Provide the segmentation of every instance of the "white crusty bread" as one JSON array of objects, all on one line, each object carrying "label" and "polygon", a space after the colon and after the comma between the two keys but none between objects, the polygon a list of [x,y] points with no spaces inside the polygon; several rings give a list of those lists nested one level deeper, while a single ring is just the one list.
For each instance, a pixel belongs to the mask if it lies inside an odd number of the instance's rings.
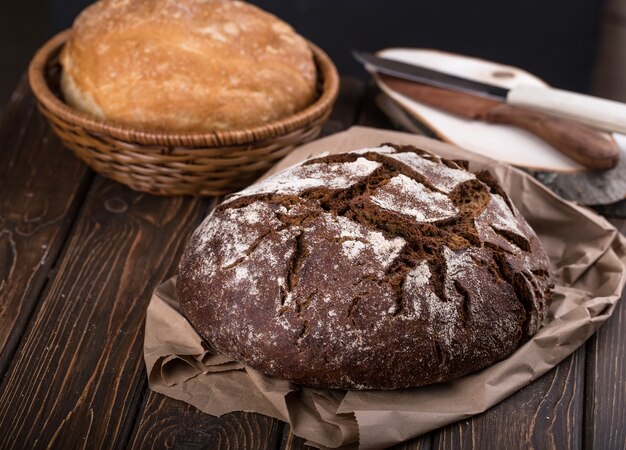
[{"label": "white crusty bread", "polygon": [[88,8],[75,20],[70,38],[61,55],[63,69],[61,87],[67,103],[95,116],[146,129],[177,131],[201,131],[239,129],[261,125],[287,116],[304,108],[315,99],[316,70],[311,51],[306,41],[284,22],[259,8],[240,1],[212,0],[101,0]]}]

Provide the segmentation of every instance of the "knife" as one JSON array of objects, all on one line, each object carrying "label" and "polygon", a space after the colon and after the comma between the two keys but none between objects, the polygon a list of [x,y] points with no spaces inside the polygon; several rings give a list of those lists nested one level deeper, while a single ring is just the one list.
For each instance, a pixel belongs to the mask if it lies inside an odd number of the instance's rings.
[{"label": "knife", "polygon": [[[560,151],[587,168],[595,170],[606,170],[615,167],[619,161],[620,151],[612,137],[600,133],[583,124],[530,109],[512,106],[499,100],[498,92],[506,89],[445,74],[445,78],[449,77],[460,80],[459,83],[463,85],[463,91],[453,91],[382,74],[378,76],[393,90],[414,100],[468,119],[485,121],[489,123],[495,123],[513,125],[524,129],[536,135]],[[476,95],[468,86],[479,87],[483,95]],[[437,81],[440,85],[444,85],[438,78]]]},{"label": "knife", "polygon": [[366,52],[354,51],[353,56],[362,63],[380,73],[434,86],[489,98],[515,106],[539,110],[555,115],[575,120],[604,131],[626,133],[626,104],[582,94],[551,88],[520,85],[509,89],[472,80],[420,66],[380,57]]},{"label": "knife", "polygon": [[542,112],[514,106],[488,98],[448,90],[385,75],[378,75],[383,83],[396,92],[416,101],[468,119],[485,121],[491,123],[512,125],[526,130],[536,135],[560,151],[589,169],[598,170],[606,170],[615,167],[619,160],[620,151],[614,140],[609,136],[580,123],[546,114]]}]

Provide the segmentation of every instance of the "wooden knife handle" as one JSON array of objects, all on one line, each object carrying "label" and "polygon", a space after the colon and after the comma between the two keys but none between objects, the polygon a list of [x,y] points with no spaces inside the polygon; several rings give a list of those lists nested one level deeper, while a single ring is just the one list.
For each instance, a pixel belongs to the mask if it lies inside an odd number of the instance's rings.
[{"label": "wooden knife handle", "polygon": [[538,86],[519,85],[511,88],[507,96],[506,103],[516,106],[540,111],[579,122],[600,130],[615,132],[626,133],[626,104],[615,101],[563,90]]},{"label": "wooden knife handle", "polygon": [[614,168],[619,161],[620,151],[614,140],[585,125],[566,119],[559,118],[537,111],[505,104],[501,104],[480,113],[481,119],[490,123],[507,124],[516,126],[525,129],[541,138],[557,149],[582,165],[593,170],[606,170]]}]

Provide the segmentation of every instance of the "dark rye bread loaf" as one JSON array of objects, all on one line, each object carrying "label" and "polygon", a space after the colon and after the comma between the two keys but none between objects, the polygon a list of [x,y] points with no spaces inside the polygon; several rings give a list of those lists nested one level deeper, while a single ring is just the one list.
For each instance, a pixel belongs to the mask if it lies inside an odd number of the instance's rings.
[{"label": "dark rye bread loaf", "polygon": [[214,349],[264,373],[303,384],[332,388],[365,389],[389,389],[422,385],[449,380],[479,370],[508,356],[537,331],[545,316],[553,283],[548,258],[536,235],[489,172],[469,173],[464,162],[445,160],[413,147],[386,146],[315,158],[284,171],[226,199],[195,232],[181,262],[177,287],[180,304],[187,318]]}]

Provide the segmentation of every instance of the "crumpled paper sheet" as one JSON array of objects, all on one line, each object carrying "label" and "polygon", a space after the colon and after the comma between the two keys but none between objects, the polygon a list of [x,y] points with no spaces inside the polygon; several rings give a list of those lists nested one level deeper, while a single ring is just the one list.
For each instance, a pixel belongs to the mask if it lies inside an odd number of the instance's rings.
[{"label": "crumpled paper sheet", "polygon": [[147,312],[144,351],[150,386],[154,391],[190,403],[208,414],[219,415],[233,411],[259,412],[288,422],[293,433],[306,439],[312,445],[322,448],[352,448],[371,449],[389,446],[484,411],[550,370],[584,343],[611,315],[625,283],[626,239],[603,218],[588,210],[561,199],[524,172],[452,146],[416,135],[359,127],[304,145],[286,157],[272,173],[308,157],[326,152],[335,153],[384,143],[411,144],[449,158],[468,159],[472,170],[487,168],[495,174],[517,207],[537,232],[551,260],[557,279],[552,305],[544,325],[533,338],[508,358],[486,369],[451,382],[418,388],[389,391],[345,391],[300,387],[283,380],[271,378],[211,351],[181,313],[175,295],[175,280],[168,280],[155,290]]}]

